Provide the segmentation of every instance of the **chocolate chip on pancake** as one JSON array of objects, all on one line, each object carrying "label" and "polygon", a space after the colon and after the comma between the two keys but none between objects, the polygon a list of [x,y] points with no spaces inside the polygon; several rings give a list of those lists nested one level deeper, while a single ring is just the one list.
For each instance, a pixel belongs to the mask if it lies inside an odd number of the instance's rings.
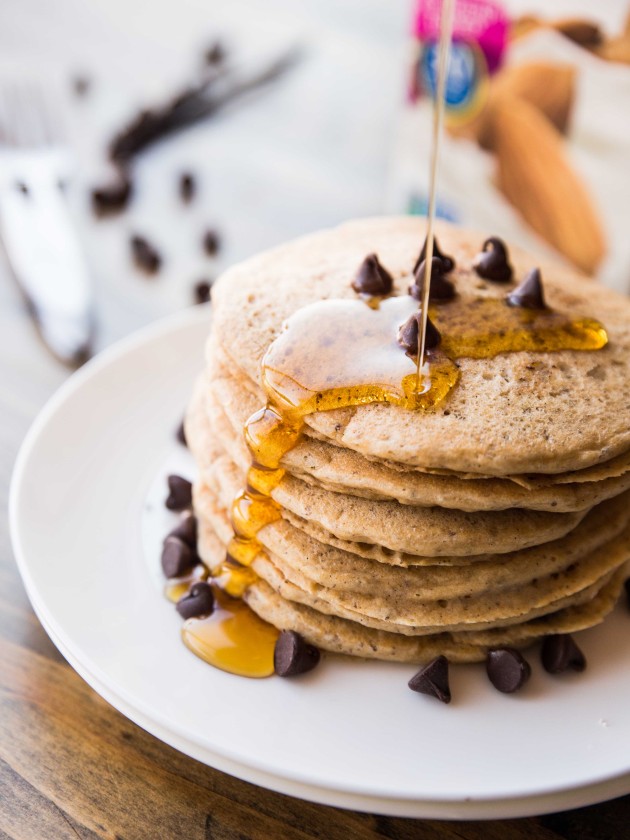
[{"label": "chocolate chip on pancake", "polygon": [[365,257],[359,268],[355,277],[351,284],[353,289],[358,293],[373,296],[384,296],[391,293],[393,286],[393,279],[389,272],[383,267],[378,258],[377,254],[373,253]]},{"label": "chocolate chip on pancake", "polygon": [[503,283],[511,281],[513,274],[513,269],[509,262],[507,249],[505,243],[500,239],[496,237],[490,237],[483,242],[482,251],[473,258],[473,267],[475,271],[480,277],[494,282]]},{"label": "chocolate chip on pancake", "polygon": [[[403,325],[400,326],[398,332],[398,342],[408,355],[412,357],[417,356],[419,351],[419,335],[422,315],[419,311],[412,314]],[[439,332],[428,316],[427,318],[426,327],[425,350],[434,349],[440,343],[441,337]]]},{"label": "chocolate chip on pancake", "polygon": [[[454,258],[443,253],[440,248],[436,237],[434,235],[433,242],[433,257],[439,258],[441,260],[443,273],[449,273],[455,268],[456,264]],[[412,273],[415,275],[421,263],[426,259],[427,242],[426,237],[421,251],[414,265]]]},{"label": "chocolate chip on pancake", "polygon": [[521,283],[511,292],[506,297],[506,301],[509,306],[518,307],[535,310],[542,310],[546,309],[546,305],[544,297],[540,268],[534,268],[529,272]]},{"label": "chocolate chip on pancake", "polygon": [[[437,257],[433,257],[431,263],[429,298],[430,301],[442,301],[451,300],[456,294],[454,284],[444,276],[443,261]],[[414,282],[409,286],[408,291],[411,296],[418,301],[422,301],[426,266],[426,262],[423,260],[414,274]]]}]

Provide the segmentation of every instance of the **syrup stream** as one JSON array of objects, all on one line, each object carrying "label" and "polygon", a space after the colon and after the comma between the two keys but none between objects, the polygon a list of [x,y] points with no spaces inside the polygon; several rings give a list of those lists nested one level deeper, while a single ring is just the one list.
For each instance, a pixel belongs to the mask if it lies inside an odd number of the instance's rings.
[{"label": "syrup stream", "polygon": [[437,175],[440,143],[442,138],[445,106],[445,91],[448,72],[448,61],[453,28],[454,10],[455,0],[443,0],[441,9],[439,49],[435,97],[433,107],[433,117],[429,185],[429,199],[428,206],[424,279],[421,306],[421,319],[416,374],[416,392],[421,391],[420,378],[424,372],[426,331],[430,291],[431,267],[433,254]]}]

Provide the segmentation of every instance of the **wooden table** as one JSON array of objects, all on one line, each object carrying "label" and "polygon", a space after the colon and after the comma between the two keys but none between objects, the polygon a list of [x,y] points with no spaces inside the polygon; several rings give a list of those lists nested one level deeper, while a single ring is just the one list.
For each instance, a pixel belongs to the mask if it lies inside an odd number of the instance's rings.
[{"label": "wooden table", "polygon": [[[329,840],[360,840],[374,838],[437,840],[619,840],[630,837],[630,797],[585,809],[531,819],[457,823],[400,819],[356,813],[307,803],[239,781],[184,756],[143,731],[108,705],[73,671],[51,643],[31,609],[13,559],[5,516],[0,519],[0,838],[19,840],[63,840],[73,838],[117,838],[127,840],[170,840],[200,838],[207,840],[271,840],[287,838]],[[12,463],[20,441],[39,407],[68,374],[39,346],[16,293],[6,277],[0,274],[0,418],[0,491],[5,508]]]}]

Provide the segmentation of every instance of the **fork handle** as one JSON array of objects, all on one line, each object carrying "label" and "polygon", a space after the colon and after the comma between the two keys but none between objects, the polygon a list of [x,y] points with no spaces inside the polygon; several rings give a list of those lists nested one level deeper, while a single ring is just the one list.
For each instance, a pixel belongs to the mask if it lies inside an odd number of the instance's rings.
[{"label": "fork handle", "polygon": [[23,293],[42,338],[56,356],[66,363],[75,364],[88,356],[93,333],[93,321],[91,291],[87,267],[80,249],[76,230],[62,189],[71,169],[69,156],[62,150],[52,149],[21,151],[7,150],[0,153],[0,235],[9,263]]}]

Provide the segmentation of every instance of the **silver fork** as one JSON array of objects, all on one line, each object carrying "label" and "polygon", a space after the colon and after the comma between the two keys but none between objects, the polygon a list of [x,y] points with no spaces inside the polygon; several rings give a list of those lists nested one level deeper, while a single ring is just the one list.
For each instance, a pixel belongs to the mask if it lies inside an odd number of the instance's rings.
[{"label": "silver fork", "polygon": [[75,367],[89,357],[93,331],[92,299],[88,273],[64,193],[65,187],[72,173],[72,156],[63,138],[62,122],[56,109],[54,93],[35,80],[0,80],[0,237],[13,273],[24,295],[28,309],[43,340],[58,359]]}]

